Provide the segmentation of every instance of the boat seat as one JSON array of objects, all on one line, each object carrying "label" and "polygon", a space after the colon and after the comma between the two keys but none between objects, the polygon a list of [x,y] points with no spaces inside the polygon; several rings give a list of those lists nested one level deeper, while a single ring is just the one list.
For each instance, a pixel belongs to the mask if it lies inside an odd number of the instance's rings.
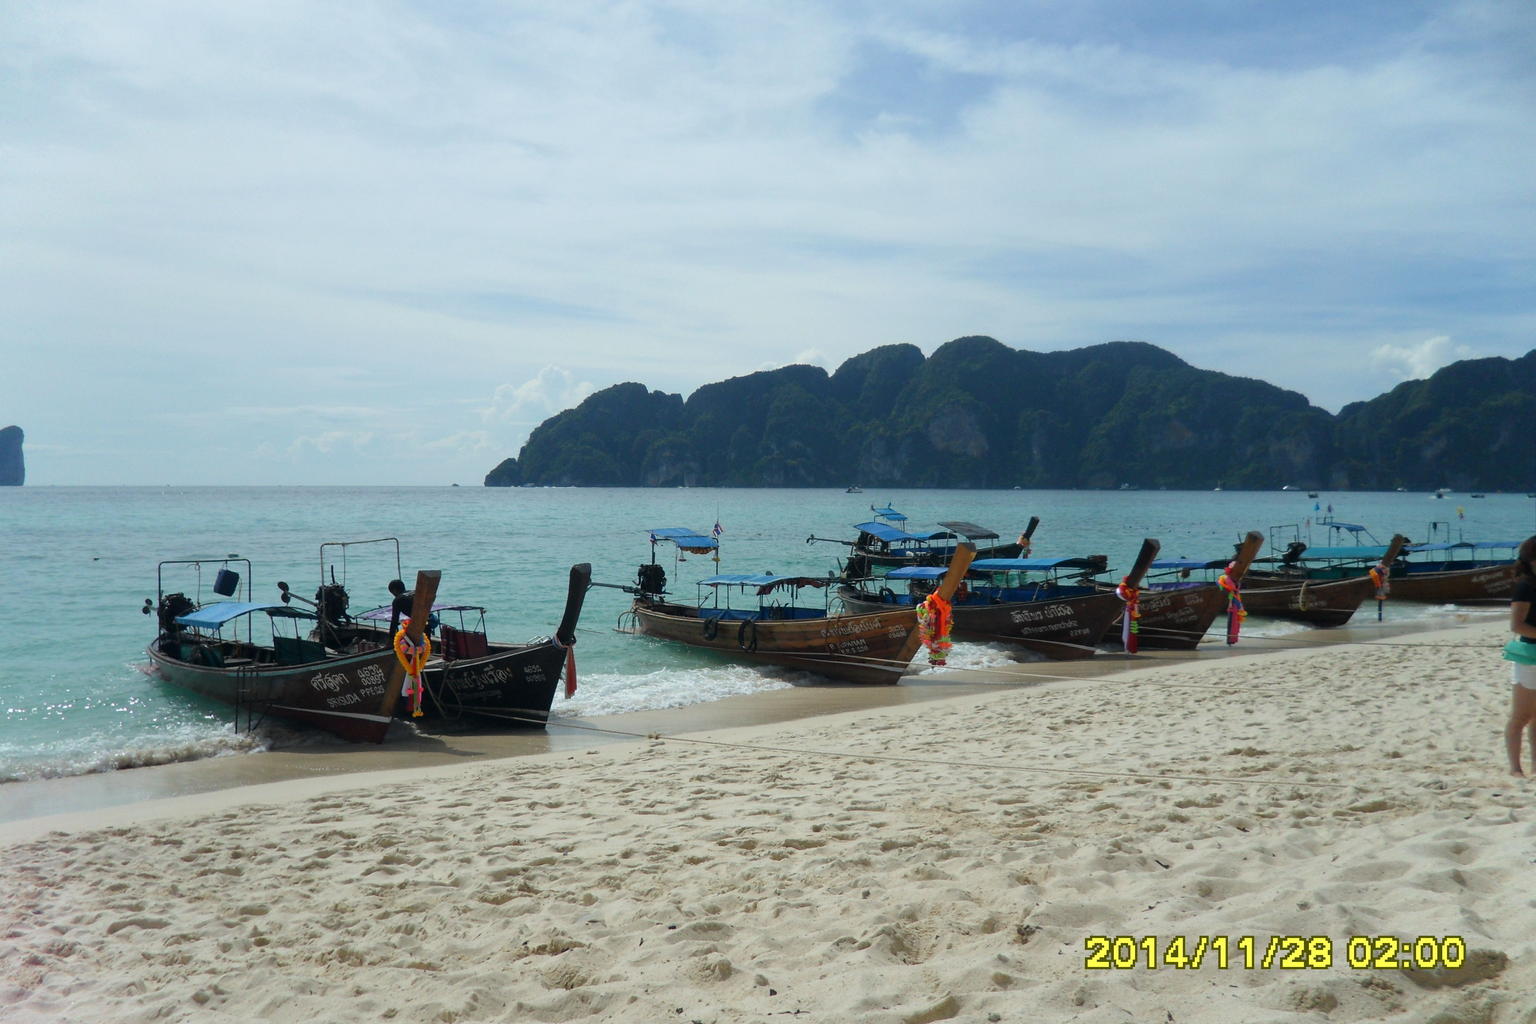
[{"label": "boat seat", "polygon": [[224,667],[225,663],[221,653],[218,648],[202,644],[182,642],[178,654],[179,659],[190,664],[212,667]]},{"label": "boat seat", "polygon": [[444,660],[452,660],[482,657],[489,655],[489,646],[486,634],[476,631],[458,629],[444,623],[440,628],[440,637],[441,655]]}]

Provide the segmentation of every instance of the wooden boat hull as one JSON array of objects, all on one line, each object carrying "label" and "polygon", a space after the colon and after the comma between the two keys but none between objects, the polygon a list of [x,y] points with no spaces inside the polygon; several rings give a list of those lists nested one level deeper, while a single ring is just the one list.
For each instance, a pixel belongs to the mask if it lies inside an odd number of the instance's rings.
[{"label": "wooden boat hull", "polygon": [[422,704],[423,716],[413,718],[405,700],[396,705],[395,717],[421,722],[453,721],[467,716],[490,719],[508,727],[544,728],[567,660],[566,650],[551,641],[525,645],[492,645],[489,655],[446,662],[434,658],[424,674],[425,694]]},{"label": "wooden boat hull", "polygon": [[1511,562],[1460,570],[1438,571],[1410,571],[1391,575],[1389,599],[1421,603],[1454,604],[1503,604],[1509,601],[1514,587],[1516,563]]},{"label": "wooden boat hull", "polygon": [[730,658],[808,671],[839,681],[866,684],[895,684],[907,668],[916,644],[916,617],[914,609],[886,609],[875,613],[782,620],[725,618],[713,621],[703,616],[698,608],[639,597],[632,607],[640,633],[721,654]]},{"label": "wooden boat hull", "polygon": [[1335,580],[1309,580],[1251,572],[1242,581],[1241,596],[1245,608],[1250,614],[1299,621],[1322,627],[1335,627],[1346,624],[1363,602],[1375,595],[1375,585],[1368,575]]},{"label": "wooden boat hull", "polygon": [[[477,632],[465,635],[479,637],[481,652],[469,657],[432,657],[423,675],[424,691],[420,716],[413,715],[406,699],[396,704],[395,717],[430,725],[470,718],[511,728],[544,728],[568,659],[567,647],[575,642],[575,633],[590,580],[590,563],[572,565],[564,613],[552,638],[521,644],[492,643]],[[351,641],[384,646],[388,641],[388,629],[354,623],[345,634]],[[437,649],[446,653],[448,628],[444,626]]]},{"label": "wooden boat hull", "polygon": [[[984,600],[953,602],[953,631],[954,638],[978,641],[1003,642],[1022,646],[1053,660],[1075,660],[1090,657],[1098,652],[1096,645],[1124,605],[1114,593],[1091,593],[1069,597],[990,604]],[[850,613],[860,614],[893,609],[901,606],[883,601],[879,595],[845,585],[839,589],[839,596]]]},{"label": "wooden boat hull", "polygon": [[390,708],[395,696],[389,692],[388,677],[396,656],[391,649],[357,653],[299,665],[249,663],[219,667],[194,663],[171,655],[157,641],[146,650],[156,673],[170,684],[258,716],[265,715],[315,726],[349,741],[382,743],[391,721]]},{"label": "wooden boat hull", "polygon": [[[1138,644],[1142,647],[1169,650],[1192,650],[1197,648],[1216,619],[1228,609],[1229,595],[1216,584],[1196,583],[1191,585],[1165,587],[1144,585],[1139,594]],[[1122,601],[1122,613],[1117,615],[1102,637],[1102,641],[1120,642],[1122,635],[1124,614]]]}]

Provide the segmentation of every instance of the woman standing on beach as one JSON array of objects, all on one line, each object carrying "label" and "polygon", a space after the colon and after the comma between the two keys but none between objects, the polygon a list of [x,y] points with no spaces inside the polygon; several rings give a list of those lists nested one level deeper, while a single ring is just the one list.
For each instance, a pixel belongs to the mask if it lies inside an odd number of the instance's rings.
[{"label": "woman standing on beach", "polygon": [[1505,658],[1513,662],[1513,692],[1510,716],[1505,731],[1506,746],[1512,776],[1524,776],[1521,766],[1522,733],[1529,728],[1534,758],[1536,758],[1536,535],[1526,539],[1518,548],[1515,582],[1511,600],[1510,628],[1515,637],[1505,647]]}]

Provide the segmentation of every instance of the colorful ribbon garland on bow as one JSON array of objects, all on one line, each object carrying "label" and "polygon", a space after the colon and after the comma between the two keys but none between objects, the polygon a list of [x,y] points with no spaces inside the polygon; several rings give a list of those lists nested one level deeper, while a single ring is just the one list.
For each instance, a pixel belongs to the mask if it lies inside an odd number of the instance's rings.
[{"label": "colorful ribbon garland on bow", "polygon": [[1389,579],[1390,569],[1384,562],[1372,567],[1369,571],[1369,575],[1375,587],[1375,600],[1377,601],[1378,621],[1382,620],[1384,616],[1384,602],[1390,591]]},{"label": "colorful ribbon garland on bow", "polygon": [[1021,533],[1017,541],[1020,551],[1018,557],[1023,558],[1029,556],[1031,550],[1032,544],[1031,538],[1026,534]]},{"label": "colorful ribbon garland on bow", "polygon": [[920,639],[927,651],[929,663],[934,666],[945,666],[947,655],[952,646],[951,637],[952,613],[951,604],[936,593],[932,593],[917,607],[916,612]]},{"label": "colorful ribbon garland on bow", "polygon": [[1375,587],[1375,598],[1379,601],[1386,599],[1390,591],[1389,578],[1389,568],[1384,564],[1379,563],[1369,570],[1369,575]]},{"label": "colorful ribbon garland on bow", "polygon": [[1235,562],[1227,565],[1218,578],[1218,584],[1229,596],[1227,632],[1226,636],[1228,645],[1237,644],[1242,620],[1246,618],[1247,612],[1244,608],[1238,583],[1233,577],[1236,566]]},{"label": "colorful ribbon garland on bow", "polygon": [[430,657],[431,649],[431,639],[424,634],[420,641],[413,641],[407,634],[409,617],[401,619],[401,625],[394,638],[394,650],[406,674],[401,695],[409,698],[412,717],[421,717],[424,692],[422,674]]},{"label": "colorful ribbon garland on bow", "polygon": [[576,642],[575,638],[567,645],[561,643],[557,637],[551,637],[551,641],[556,647],[564,649],[566,653],[564,697],[568,700],[572,699],[577,691],[577,683],[576,664],[574,654],[574,649]]},{"label": "colorful ribbon garland on bow", "polygon": [[1129,577],[1124,577],[1114,592],[1126,605],[1122,621],[1122,643],[1126,652],[1133,654],[1139,650],[1139,620],[1141,616],[1139,609],[1139,588],[1130,585]]}]

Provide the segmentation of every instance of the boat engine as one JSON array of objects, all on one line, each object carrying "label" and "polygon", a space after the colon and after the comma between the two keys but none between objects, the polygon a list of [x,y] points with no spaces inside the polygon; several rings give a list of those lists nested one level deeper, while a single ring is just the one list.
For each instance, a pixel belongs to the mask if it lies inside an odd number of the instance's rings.
[{"label": "boat engine", "polygon": [[665,593],[666,583],[666,574],[663,567],[657,563],[638,566],[636,582],[637,589],[643,594],[660,594]]},{"label": "boat engine", "polygon": [[1298,541],[1294,541],[1289,543],[1285,551],[1281,557],[1281,563],[1285,565],[1295,565],[1301,558],[1303,553],[1307,547],[1306,543]]},{"label": "boat engine", "polygon": [[1092,563],[1090,571],[1094,574],[1100,574],[1108,571],[1109,559],[1107,555],[1099,554],[1086,556],[1087,560]]},{"label": "boat engine", "polygon": [[339,649],[344,646],[346,640],[336,627],[351,620],[348,614],[349,596],[343,585],[333,582],[329,584],[322,584],[316,592],[315,600],[318,621],[312,637],[329,647]]},{"label": "boat engine", "polygon": [[175,624],[175,619],[196,609],[196,604],[182,593],[173,593],[162,596],[157,609],[157,618],[160,631],[164,633],[178,633],[183,628]]},{"label": "boat engine", "polygon": [[325,622],[338,623],[348,620],[349,596],[344,587],[338,583],[324,584],[316,591],[315,602],[319,617]]}]

